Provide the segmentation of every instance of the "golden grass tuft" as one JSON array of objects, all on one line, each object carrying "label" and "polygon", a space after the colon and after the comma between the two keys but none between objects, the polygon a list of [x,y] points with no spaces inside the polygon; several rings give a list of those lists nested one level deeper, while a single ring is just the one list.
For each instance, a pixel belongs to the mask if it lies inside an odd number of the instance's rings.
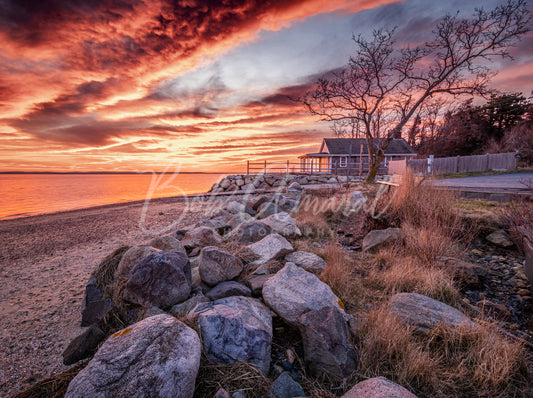
[{"label": "golden grass tuft", "polygon": [[131,246],[122,246],[114,251],[103,259],[99,265],[94,273],[98,287],[108,296],[106,297],[111,297],[112,293],[111,289],[113,284],[115,280],[115,274],[119,264],[124,254]]},{"label": "golden grass tuft", "polygon": [[334,292],[343,302],[346,305],[354,307],[358,305],[361,295],[362,287],[360,282],[353,273],[353,262],[342,247],[334,243],[330,243],[317,252],[326,260],[326,267],[320,276],[323,281],[331,287]]},{"label": "golden grass tuft", "polygon": [[437,396],[456,397],[490,396],[495,397],[517,397],[524,396],[523,391],[528,382],[524,349],[521,345],[507,340],[492,323],[482,323],[475,327],[462,327],[452,328],[440,325],[427,336],[416,334],[391,314],[385,305],[370,311],[356,332],[355,336],[360,356],[359,375],[366,378],[380,376],[384,376],[401,385],[412,388],[420,398]]},{"label": "golden grass tuft", "polygon": [[228,252],[235,257],[239,258],[245,265],[257,260],[260,257],[256,254],[249,248],[247,246],[235,241],[229,241],[220,246],[220,247]]}]

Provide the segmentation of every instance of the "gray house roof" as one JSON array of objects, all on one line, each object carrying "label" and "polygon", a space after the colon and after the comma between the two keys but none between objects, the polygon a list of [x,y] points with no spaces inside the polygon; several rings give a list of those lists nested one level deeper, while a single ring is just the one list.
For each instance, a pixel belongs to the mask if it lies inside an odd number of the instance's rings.
[{"label": "gray house roof", "polygon": [[[322,153],[326,152],[333,155],[344,155],[349,154],[350,142],[352,145],[352,155],[358,155],[360,152],[360,146],[363,145],[363,154],[368,154],[367,143],[365,138],[324,138],[320,151]],[[408,143],[402,138],[400,139],[393,139],[386,149],[385,152],[386,155],[399,154],[412,155],[417,154]],[[375,148],[379,145],[379,139],[374,139],[373,142]]]}]

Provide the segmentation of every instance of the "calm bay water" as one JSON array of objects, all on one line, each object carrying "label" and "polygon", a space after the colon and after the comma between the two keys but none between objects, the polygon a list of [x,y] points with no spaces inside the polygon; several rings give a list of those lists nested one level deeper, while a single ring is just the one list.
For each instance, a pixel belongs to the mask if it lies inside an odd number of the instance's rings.
[{"label": "calm bay water", "polygon": [[140,200],[144,200],[148,197],[155,198],[167,197],[206,192],[215,182],[219,181],[223,174],[73,174],[0,174],[0,220],[91,207],[95,206]]}]

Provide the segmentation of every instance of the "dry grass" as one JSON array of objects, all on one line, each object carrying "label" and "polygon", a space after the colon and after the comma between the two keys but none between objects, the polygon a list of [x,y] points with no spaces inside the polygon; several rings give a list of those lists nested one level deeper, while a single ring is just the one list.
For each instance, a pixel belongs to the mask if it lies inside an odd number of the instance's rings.
[{"label": "dry grass", "polygon": [[245,265],[249,264],[260,257],[256,254],[249,248],[247,246],[235,241],[229,241],[220,246],[220,247],[228,252],[235,257],[239,258],[243,263]]},{"label": "dry grass", "polygon": [[293,216],[297,221],[297,225],[301,231],[303,236],[312,239],[319,239],[330,240],[334,237],[327,219],[326,213],[334,211],[332,206],[334,206],[336,202],[332,201],[329,197],[316,194],[308,195],[303,197],[299,207]]},{"label": "dry grass", "polygon": [[358,306],[361,295],[362,289],[361,283],[352,272],[354,268],[352,259],[348,256],[342,247],[334,243],[330,243],[320,250],[317,250],[318,254],[325,259],[327,265],[321,275],[321,279],[330,286],[336,295],[342,300],[344,304],[353,307]]},{"label": "dry grass", "polygon": [[103,259],[94,273],[98,287],[102,290],[107,297],[112,297],[112,287],[115,281],[115,276],[118,265],[124,254],[131,246],[122,246],[113,252]]},{"label": "dry grass", "polygon": [[83,361],[61,373],[56,375],[53,375],[38,382],[26,390],[17,394],[12,398],[63,398],[71,381],[81,370],[87,366],[88,361]]},{"label": "dry grass", "polygon": [[490,324],[483,324],[475,328],[462,327],[458,328],[438,327],[428,336],[415,335],[384,307],[371,311],[356,333],[356,337],[360,355],[359,374],[363,377],[384,376],[406,387],[415,390],[418,397],[517,397],[524,396],[522,391],[527,384],[527,373],[523,347],[518,344],[508,341],[498,333],[496,328]]},{"label": "dry grass", "polygon": [[383,249],[376,254],[373,267],[369,272],[367,283],[378,288],[387,296],[402,292],[413,292],[425,295],[452,305],[458,301],[459,293],[454,283],[453,277],[446,269],[433,266],[429,266],[416,257],[411,257],[400,254],[400,250],[392,248],[387,249]]},{"label": "dry grass", "polygon": [[524,237],[533,243],[533,202],[528,202],[524,200],[512,202],[505,207],[502,211],[502,216],[513,240],[519,249],[523,252],[523,239]]}]

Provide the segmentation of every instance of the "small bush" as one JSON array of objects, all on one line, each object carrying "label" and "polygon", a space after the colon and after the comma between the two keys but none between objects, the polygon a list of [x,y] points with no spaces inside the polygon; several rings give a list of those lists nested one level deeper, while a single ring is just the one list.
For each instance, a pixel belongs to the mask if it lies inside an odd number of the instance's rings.
[{"label": "small bush", "polygon": [[502,211],[502,216],[513,240],[519,249],[523,251],[523,238],[526,238],[533,243],[533,203],[522,200],[509,203]]}]

